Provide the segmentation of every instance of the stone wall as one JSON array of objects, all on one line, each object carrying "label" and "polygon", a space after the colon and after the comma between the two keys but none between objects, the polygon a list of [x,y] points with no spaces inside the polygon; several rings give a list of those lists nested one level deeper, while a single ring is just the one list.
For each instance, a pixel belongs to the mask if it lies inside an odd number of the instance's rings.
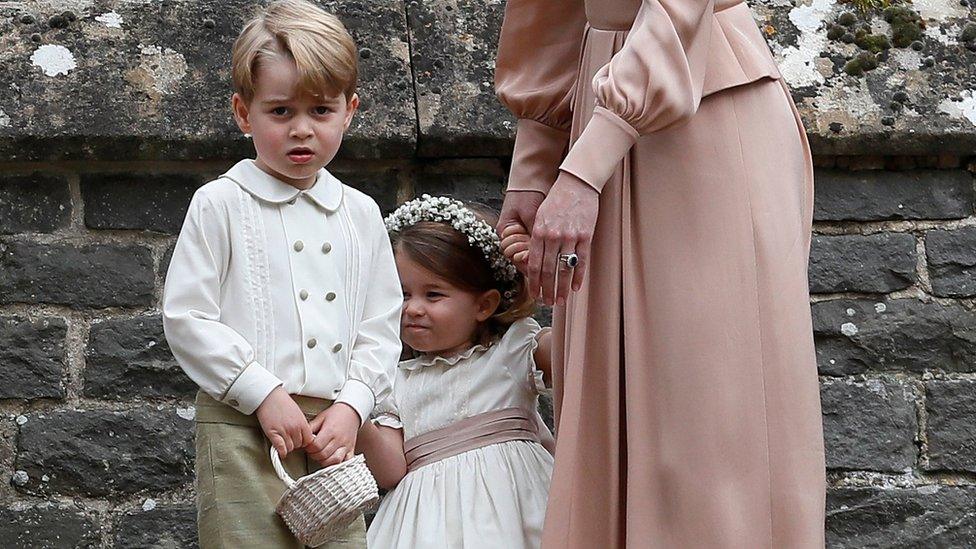
[{"label": "stone wall", "polygon": [[[250,0],[199,1],[37,0],[0,3],[0,178],[0,475],[0,545],[7,547],[194,547],[192,386],[170,356],[157,309],[167,262],[191,192],[251,151],[232,124],[227,105],[229,43],[253,4]],[[976,32],[969,0],[917,0],[900,12],[860,11],[832,0],[761,0],[752,6],[791,84],[813,143],[817,166],[816,235],[809,265],[829,467],[828,546],[960,547],[976,545],[976,200]],[[492,98],[491,67],[503,3],[491,0],[346,0],[323,3],[343,15],[361,45],[363,108],[334,171],[346,182],[372,195],[385,211],[420,192],[447,193],[500,205],[514,122]]]}]

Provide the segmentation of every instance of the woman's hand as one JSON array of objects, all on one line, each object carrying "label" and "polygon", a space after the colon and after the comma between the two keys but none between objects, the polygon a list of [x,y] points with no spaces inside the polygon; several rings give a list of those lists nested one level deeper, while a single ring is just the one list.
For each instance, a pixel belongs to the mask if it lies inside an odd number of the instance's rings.
[{"label": "woman's hand", "polygon": [[[540,296],[547,305],[564,304],[571,285],[574,292],[580,288],[588,266],[588,259],[599,207],[599,192],[580,179],[566,172],[561,173],[535,215],[533,226],[527,262],[528,290],[532,296]],[[580,260],[574,270],[559,262],[559,255],[576,252]]]}]

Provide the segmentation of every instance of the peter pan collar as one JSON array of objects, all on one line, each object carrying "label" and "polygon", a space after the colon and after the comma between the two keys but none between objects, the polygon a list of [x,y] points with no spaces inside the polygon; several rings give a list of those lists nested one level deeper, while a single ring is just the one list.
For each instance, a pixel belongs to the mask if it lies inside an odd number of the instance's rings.
[{"label": "peter pan collar", "polygon": [[486,346],[478,344],[463,352],[449,357],[445,357],[437,355],[422,355],[414,359],[404,361],[399,364],[399,367],[405,370],[411,371],[426,367],[437,365],[453,366],[463,360],[469,359],[474,353],[487,350]]},{"label": "peter pan collar", "polygon": [[303,194],[320,207],[330,212],[338,209],[342,200],[343,192],[342,185],[340,181],[323,168],[318,172],[315,184],[309,189],[301,190],[279,180],[257,167],[253,160],[247,159],[239,162],[235,165],[222,176],[232,180],[250,194],[264,201],[274,203],[283,203],[291,201]]}]

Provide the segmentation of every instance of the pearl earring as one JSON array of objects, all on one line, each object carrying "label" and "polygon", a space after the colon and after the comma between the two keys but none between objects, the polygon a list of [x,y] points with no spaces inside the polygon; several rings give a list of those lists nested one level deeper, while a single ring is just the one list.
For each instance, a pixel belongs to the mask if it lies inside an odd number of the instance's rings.
[{"label": "pearl earring", "polygon": [[248,133],[243,133],[244,137],[250,139],[252,136],[252,134]]}]

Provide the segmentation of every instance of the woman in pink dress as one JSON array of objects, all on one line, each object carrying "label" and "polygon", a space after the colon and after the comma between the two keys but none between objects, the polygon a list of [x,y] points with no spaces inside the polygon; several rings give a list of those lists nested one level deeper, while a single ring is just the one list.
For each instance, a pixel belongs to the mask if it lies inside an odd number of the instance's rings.
[{"label": "woman in pink dress", "polygon": [[[825,472],[818,384],[808,299],[807,268],[813,201],[811,155],[802,124],[772,56],[745,3],[736,0],[508,0],[499,49],[495,84],[500,99],[520,120],[500,230],[512,222],[533,228],[527,269],[531,283],[555,309],[555,391],[558,427],[556,462],[543,542],[546,548],[786,548],[823,546]],[[580,257],[574,270],[565,255]]]}]

